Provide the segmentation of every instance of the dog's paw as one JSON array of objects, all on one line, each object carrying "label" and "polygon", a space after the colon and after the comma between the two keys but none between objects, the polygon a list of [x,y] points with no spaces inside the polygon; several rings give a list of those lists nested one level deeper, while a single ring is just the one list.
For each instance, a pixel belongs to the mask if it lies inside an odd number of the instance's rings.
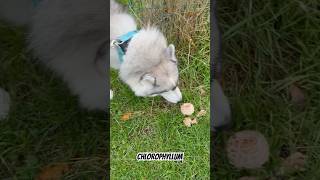
[{"label": "dog's paw", "polygon": [[107,106],[108,99],[107,96],[107,89],[102,87],[87,86],[92,88],[81,89],[84,90],[79,93],[79,97],[80,105],[84,108],[90,110],[106,110]]},{"label": "dog's paw", "polygon": [[113,97],[113,92],[114,91],[110,90],[110,101]]}]

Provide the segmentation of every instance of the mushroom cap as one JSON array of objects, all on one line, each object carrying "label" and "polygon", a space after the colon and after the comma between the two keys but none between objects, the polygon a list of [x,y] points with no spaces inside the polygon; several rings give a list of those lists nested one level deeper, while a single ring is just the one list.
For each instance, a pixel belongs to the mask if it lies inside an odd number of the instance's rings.
[{"label": "mushroom cap", "polygon": [[205,110],[200,110],[197,114],[196,116],[199,117],[203,116],[207,113],[206,112]]},{"label": "mushroom cap", "polygon": [[265,138],[262,134],[256,131],[246,130],[245,131],[241,131],[236,133],[231,137],[229,139],[227,143],[227,153],[230,163],[234,165],[234,166],[238,168],[242,168],[253,169],[262,167],[263,164],[268,161],[269,157],[269,146],[266,139]]},{"label": "mushroom cap", "polygon": [[185,126],[190,127],[191,127],[192,121],[190,117],[185,117],[187,118],[184,118],[183,122]]},{"label": "mushroom cap", "polygon": [[194,108],[193,104],[189,103],[185,103],[181,105],[180,109],[182,113],[182,114],[187,115],[192,115],[194,112]]}]

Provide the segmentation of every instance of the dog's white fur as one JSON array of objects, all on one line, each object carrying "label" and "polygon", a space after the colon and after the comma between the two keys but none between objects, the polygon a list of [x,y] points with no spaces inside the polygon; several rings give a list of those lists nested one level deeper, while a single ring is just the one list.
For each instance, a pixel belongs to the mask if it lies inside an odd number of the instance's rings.
[{"label": "dog's white fur", "polygon": [[35,8],[32,4],[32,0],[0,0],[1,16],[18,25],[27,25],[29,29],[29,46],[37,57],[46,65],[55,72],[62,77],[69,87],[72,93],[79,96],[80,104],[87,109],[99,109],[106,110],[107,94],[106,70],[107,64],[104,58],[96,58],[97,51],[102,43],[108,40],[107,34],[108,30],[106,24],[108,16],[106,9],[108,6],[108,1],[102,0],[95,0],[94,3],[90,0],[56,0],[52,1],[48,0],[42,0]]},{"label": "dog's white fur", "polygon": [[[106,9],[109,2],[105,0],[95,0],[94,2],[90,0],[56,0],[52,1],[48,0],[42,0],[35,8],[32,4],[32,0],[2,0],[0,3],[0,16],[17,25],[27,25],[29,28],[29,46],[37,57],[46,65],[55,72],[62,77],[69,87],[72,93],[79,96],[80,105],[88,109],[98,109],[105,110],[107,99],[107,75],[106,71],[107,65],[106,57],[97,57],[97,52],[101,45],[108,41],[106,24],[108,16]],[[137,96],[148,96],[156,90],[169,90],[160,94],[173,103],[181,100],[181,94],[178,87],[173,91],[169,91],[176,84],[178,77],[178,71],[176,65],[167,59],[176,59],[174,55],[174,46],[168,46],[163,34],[154,28],[147,28],[140,31],[130,42],[124,63],[120,65],[118,59],[115,49],[110,49],[111,67],[119,69],[121,79],[130,86]],[[124,11],[122,7],[114,1],[111,0],[110,19],[111,32],[109,38],[113,39],[129,31],[137,29],[137,25],[132,17]],[[156,80],[160,88],[155,88],[151,86]]]},{"label": "dog's white fur", "polygon": [[[104,0],[67,0],[56,0],[52,1],[48,0],[42,0],[38,7],[34,7],[31,0],[0,0],[0,17],[5,19],[16,25],[27,25],[30,29],[30,33],[29,37],[30,47],[42,62],[61,76],[67,83],[72,93],[79,96],[81,105],[88,109],[100,109],[105,110],[107,101],[106,62],[105,58],[99,58],[94,61],[97,50],[102,43],[108,40],[106,23],[108,16],[105,11],[108,1]],[[119,63],[119,58],[115,48],[110,48],[110,64],[112,68],[119,69],[120,78],[130,86],[137,96],[149,96],[153,91],[159,91],[152,86],[156,78],[158,84],[163,89],[170,89],[170,87],[175,86],[178,78],[178,70],[176,64],[171,61],[177,61],[175,54],[175,49],[173,45],[167,46],[167,41],[161,32],[155,28],[149,27],[145,27],[130,41],[123,65]],[[124,8],[113,0],[110,0],[110,40],[114,39],[130,31],[138,29],[136,23],[133,17],[124,11]],[[219,84],[215,81],[213,87],[214,100],[213,104],[214,110],[211,124],[215,127],[222,126],[230,122],[230,109],[229,104]],[[178,87],[174,90],[152,95],[161,95],[171,102],[177,102],[181,100],[181,93]],[[112,93],[110,90],[110,96],[112,97]]]},{"label": "dog's white fur", "polygon": [[[178,77],[177,60],[175,53],[175,49],[173,45],[168,46],[166,38],[164,36],[157,28],[149,26],[141,29],[131,40],[128,46],[126,54],[124,57],[124,61],[121,65],[120,63],[116,48],[110,48],[111,66],[114,68],[119,69],[120,78],[134,91],[136,96],[149,96],[160,95],[170,102],[176,103],[181,100],[182,96],[178,87],[172,91],[172,88],[177,86]],[[122,10],[121,6],[112,0],[111,2],[110,27],[110,39],[112,40],[128,32],[136,30],[137,26],[132,16]],[[152,85],[155,81],[160,88],[156,88]],[[164,92],[161,92],[163,90],[168,90]],[[160,92],[162,93],[154,93],[156,92]]]}]

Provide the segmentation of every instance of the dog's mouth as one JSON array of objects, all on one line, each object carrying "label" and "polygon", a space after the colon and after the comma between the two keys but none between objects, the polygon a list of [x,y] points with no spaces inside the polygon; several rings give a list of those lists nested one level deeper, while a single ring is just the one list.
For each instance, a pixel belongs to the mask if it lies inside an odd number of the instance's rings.
[{"label": "dog's mouth", "polygon": [[173,103],[177,103],[182,100],[182,95],[180,90],[177,86],[173,89],[168,91],[164,91],[159,93],[155,93],[150,95],[148,95],[148,97],[152,97],[159,96],[159,95],[166,99],[168,102]]},{"label": "dog's mouth", "polygon": [[160,95],[164,98],[169,102],[173,103],[177,103],[182,100],[182,95],[180,90],[177,86],[174,90],[169,90],[171,91],[164,92],[160,94],[158,95]]}]

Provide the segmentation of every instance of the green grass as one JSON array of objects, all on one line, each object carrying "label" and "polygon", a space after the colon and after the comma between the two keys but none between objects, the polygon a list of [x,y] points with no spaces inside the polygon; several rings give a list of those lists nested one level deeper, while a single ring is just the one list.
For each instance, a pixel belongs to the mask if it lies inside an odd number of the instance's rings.
[{"label": "green grass", "polygon": [[[247,175],[254,175],[263,179],[275,176],[281,160],[278,154],[282,145],[288,145],[291,151],[304,151],[308,158],[306,171],[283,176],[283,179],[320,179],[320,157],[319,134],[320,85],[319,4],[318,0],[294,1],[287,0],[281,1],[252,1],[218,1],[219,22],[223,33],[223,84],[232,104],[234,127],[231,132],[218,133],[216,151],[217,156],[215,172],[211,175],[216,179],[235,179]],[[72,165],[72,170],[66,175],[65,179],[102,179],[106,170],[107,124],[103,113],[79,110],[76,98],[72,96],[64,83],[60,79],[37,63],[26,49],[24,30],[11,27],[1,22],[0,27],[0,86],[9,91],[12,101],[9,118],[0,121],[0,178],[29,179],[36,176],[42,167],[55,162],[66,162]],[[199,179],[203,176],[208,176],[208,135],[209,122],[208,117],[203,117],[198,125],[191,128],[183,127],[178,105],[169,105],[159,97],[153,99],[135,97],[128,87],[118,80],[116,72],[112,72],[112,84],[115,94],[111,107],[111,136],[112,174],[124,177],[148,178],[153,177],[182,177]],[[199,95],[200,87],[209,93],[208,45],[209,39],[205,20],[191,19],[199,23],[187,23],[183,17],[175,15],[176,23],[180,22],[180,26],[171,26],[171,34],[166,31],[170,42],[180,42],[177,47],[181,77],[181,87],[184,97],[184,102],[191,101],[198,109],[202,108],[208,109],[208,97]],[[259,130],[266,136],[271,148],[271,158],[264,168],[257,170],[236,170],[226,159],[225,142],[234,132],[245,129]],[[183,163],[165,162],[137,162],[133,159],[138,151],[159,151],[185,151],[186,158]],[[292,82],[296,82],[306,91],[307,101],[304,111],[297,110],[290,101],[287,89]],[[131,120],[124,122],[119,120],[121,115],[127,111],[136,112]],[[175,9],[178,15],[184,13]]]},{"label": "green grass", "polygon": [[[315,0],[299,1],[286,0],[282,1],[218,1],[218,17],[223,36],[223,83],[232,105],[234,128],[229,132],[218,134],[216,151],[217,157],[214,175],[215,179],[237,179],[242,176],[251,175],[257,176],[261,179],[268,179],[277,175],[285,179],[320,179],[319,163],[320,145],[320,112],[320,82],[320,20],[319,1]],[[261,170],[238,170],[228,163],[225,150],[226,141],[235,131],[251,129],[260,131],[265,135],[270,145],[271,156],[268,163]],[[291,152],[300,151],[306,153],[307,159],[306,171],[293,174],[277,174],[281,161],[279,154],[281,145],[288,145]],[[292,83],[297,83],[304,90],[307,97],[305,110],[300,111],[290,101],[288,89]]]},{"label": "green grass", "polygon": [[12,27],[1,22],[0,27],[0,87],[6,89],[10,94],[12,103],[10,109],[10,113],[7,118],[0,121],[1,132],[0,133],[0,179],[31,179],[35,178],[43,167],[49,164],[60,162],[68,163],[72,166],[72,170],[64,178],[69,179],[89,178],[101,179],[105,176],[106,170],[106,148],[109,142],[105,139],[108,132],[105,116],[103,112],[87,112],[79,108],[77,98],[71,95],[67,87],[59,78],[37,62],[26,49],[25,34],[25,30]]},{"label": "green grass", "polygon": [[[190,102],[194,104],[196,111],[203,109],[209,112],[209,94],[210,78],[209,57],[210,53],[209,42],[209,31],[208,10],[209,6],[208,1],[203,2],[197,1],[193,3],[187,3],[183,1],[178,1],[168,5],[164,6],[162,1],[154,1],[146,0],[142,4],[150,8],[142,8],[133,4],[134,13],[140,22],[152,22],[160,27],[165,33],[168,38],[169,43],[173,43],[177,45],[177,55],[179,63],[180,79],[179,86],[183,95],[183,101],[178,104],[168,104],[162,97],[148,98],[135,97],[132,91],[126,85],[121,82],[117,76],[117,72],[113,71],[112,74],[111,86],[114,91],[114,98],[111,102],[111,177],[119,179],[193,179],[208,179],[209,175],[209,147],[210,136],[209,113],[206,116],[199,118],[199,124],[190,128],[184,127],[183,122],[184,118],[180,111],[180,104],[183,102]],[[182,150],[185,154],[185,158],[182,163],[176,162],[137,162],[135,158],[138,152],[181,152]],[[128,112],[134,112],[132,118],[127,121],[121,121],[121,115]],[[205,95],[200,95],[201,89],[208,93]],[[177,5],[177,3],[182,4],[185,8]],[[164,21],[166,17],[170,17],[165,22]],[[204,14],[197,15],[200,11]],[[170,9],[170,13],[164,11]],[[188,20],[190,24],[185,24]],[[194,8],[198,5],[199,8]],[[193,20],[195,24],[191,23]]]}]

